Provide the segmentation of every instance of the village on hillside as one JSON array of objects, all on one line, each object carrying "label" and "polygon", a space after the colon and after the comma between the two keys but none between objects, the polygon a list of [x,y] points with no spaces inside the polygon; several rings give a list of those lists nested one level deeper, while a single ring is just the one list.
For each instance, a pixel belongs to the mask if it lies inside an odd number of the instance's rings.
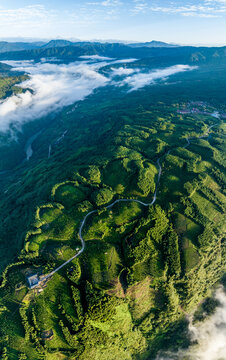
[{"label": "village on hillside", "polygon": [[221,113],[214,108],[214,107],[210,105],[206,102],[198,101],[191,101],[191,102],[181,105],[179,109],[177,111],[178,114],[186,115],[187,114],[194,114],[205,115],[209,115],[213,116],[217,118],[220,116],[222,118],[226,118],[226,113]]}]

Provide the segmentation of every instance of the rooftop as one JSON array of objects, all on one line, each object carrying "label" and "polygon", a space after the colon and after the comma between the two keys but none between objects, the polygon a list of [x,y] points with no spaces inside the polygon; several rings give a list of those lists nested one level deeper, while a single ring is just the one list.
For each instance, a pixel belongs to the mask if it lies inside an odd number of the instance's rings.
[{"label": "rooftop", "polygon": [[28,277],[27,279],[29,286],[31,289],[38,285],[39,283],[39,278],[37,274],[35,274],[33,275]]}]

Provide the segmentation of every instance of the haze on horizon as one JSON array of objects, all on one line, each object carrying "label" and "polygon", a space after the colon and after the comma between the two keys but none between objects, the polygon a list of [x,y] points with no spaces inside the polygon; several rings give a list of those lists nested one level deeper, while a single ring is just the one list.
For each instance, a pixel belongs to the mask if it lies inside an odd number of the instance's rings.
[{"label": "haze on horizon", "polygon": [[173,43],[195,45],[226,45],[226,0],[177,0],[173,2],[169,0],[97,0],[67,0],[63,2],[59,0],[21,0],[19,4],[16,0],[2,0],[0,7],[0,38],[21,38],[46,39],[57,38],[91,40],[95,39],[102,40],[115,40],[124,41],[128,40],[139,41],[145,41],[158,40]]}]

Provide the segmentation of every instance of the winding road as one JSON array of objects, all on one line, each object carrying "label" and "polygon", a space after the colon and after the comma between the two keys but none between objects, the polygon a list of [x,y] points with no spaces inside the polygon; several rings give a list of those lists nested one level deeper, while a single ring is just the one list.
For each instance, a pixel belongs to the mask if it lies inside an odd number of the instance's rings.
[{"label": "winding road", "polygon": [[[84,252],[85,248],[85,241],[82,235],[82,232],[88,218],[89,217],[93,214],[98,212],[98,210],[92,210],[85,216],[81,223],[78,234],[81,241],[82,246],[80,250],[72,257],[65,262],[54,270],[48,274],[43,278],[42,278],[41,282],[45,281],[50,278],[57,272],[69,263],[74,259],[81,255]],[[157,163],[159,171],[158,172],[158,176],[155,193],[154,194],[153,199],[150,203],[146,203],[139,200],[133,199],[118,199],[109,205],[104,208],[108,209],[111,209],[116,204],[122,202],[135,202],[140,204],[145,207],[154,205],[156,201],[157,197],[157,193],[158,187],[162,173],[162,168],[160,162],[161,157],[157,159]],[[208,136],[210,131],[213,127],[218,125],[219,124],[215,124],[210,126],[207,130],[204,135],[197,137],[186,138],[187,143],[182,148],[186,148],[191,144],[191,140],[194,140],[204,138]],[[171,150],[169,150],[166,154],[166,155],[170,155]],[[218,119],[220,118],[215,115],[211,115],[214,117]]]}]

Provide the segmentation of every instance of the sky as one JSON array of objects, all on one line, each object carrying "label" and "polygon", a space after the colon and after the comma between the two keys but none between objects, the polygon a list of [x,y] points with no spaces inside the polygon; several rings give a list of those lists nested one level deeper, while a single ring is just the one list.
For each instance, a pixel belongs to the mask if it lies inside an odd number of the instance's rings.
[{"label": "sky", "polygon": [[61,0],[0,0],[0,39],[20,37],[43,39],[57,38],[91,40],[111,40],[146,41],[156,40],[182,44],[226,45],[226,0],[180,0],[174,1],[164,0]]}]

